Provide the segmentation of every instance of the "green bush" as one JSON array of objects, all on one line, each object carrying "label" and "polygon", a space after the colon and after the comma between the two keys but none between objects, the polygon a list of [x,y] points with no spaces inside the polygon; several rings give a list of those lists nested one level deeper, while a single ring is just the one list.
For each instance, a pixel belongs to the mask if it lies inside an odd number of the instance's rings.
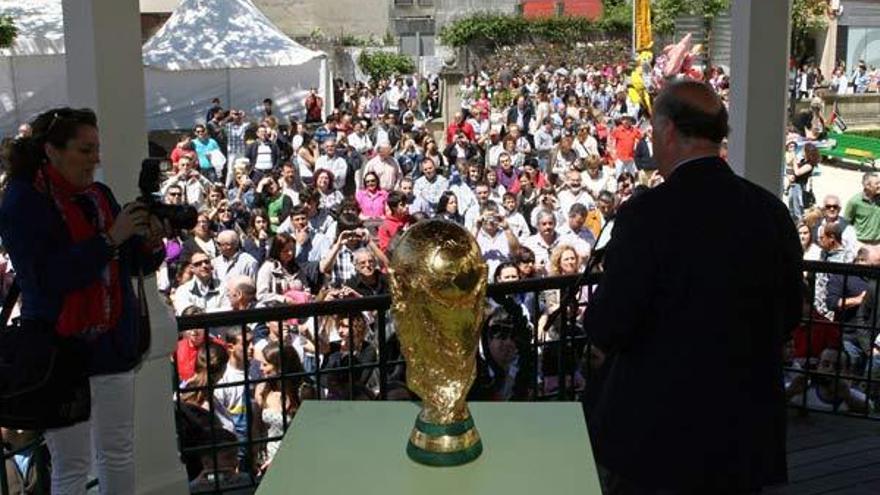
[{"label": "green bush", "polygon": [[444,26],[439,35],[440,41],[444,44],[455,47],[462,47],[473,43],[488,42],[496,46],[511,45],[528,41],[539,40],[554,42],[571,42],[582,41],[590,34],[606,31],[623,31],[631,28],[631,19],[622,13],[626,8],[616,9],[613,18],[605,16],[597,22],[581,17],[551,17],[531,19],[515,15],[482,12],[459,19]]},{"label": "green bush", "polygon": [[18,32],[11,16],[0,16],[0,48],[6,48],[12,45]]},{"label": "green bush", "polygon": [[358,58],[358,64],[363,72],[370,76],[371,79],[375,81],[388,78],[393,75],[398,74],[411,74],[415,72],[416,68],[414,63],[410,57],[401,54],[378,51],[373,53],[364,50]]}]

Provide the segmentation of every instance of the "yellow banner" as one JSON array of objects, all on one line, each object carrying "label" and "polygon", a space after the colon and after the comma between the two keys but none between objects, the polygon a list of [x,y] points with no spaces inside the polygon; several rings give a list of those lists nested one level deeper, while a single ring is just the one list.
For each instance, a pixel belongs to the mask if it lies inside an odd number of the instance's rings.
[{"label": "yellow banner", "polygon": [[651,11],[650,0],[634,0],[633,4],[634,14],[634,20],[635,40],[634,38],[635,51],[638,52],[651,49],[653,42],[651,23]]}]

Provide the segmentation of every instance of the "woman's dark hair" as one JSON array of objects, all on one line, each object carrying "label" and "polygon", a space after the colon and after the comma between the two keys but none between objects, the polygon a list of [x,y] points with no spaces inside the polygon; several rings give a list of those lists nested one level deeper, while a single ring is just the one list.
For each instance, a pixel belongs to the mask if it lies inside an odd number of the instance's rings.
[{"label": "woman's dark hair", "polygon": [[528,262],[535,262],[535,255],[533,251],[529,248],[521,245],[519,249],[515,252],[514,258],[517,263]]},{"label": "woman's dark hair", "polygon": [[499,279],[503,270],[507,268],[513,268],[517,270],[517,273],[519,273],[519,269],[517,263],[514,261],[506,261],[499,264],[496,268],[493,275],[493,283],[499,282]]},{"label": "woman's dark hair", "polygon": [[277,342],[269,342],[263,350],[264,359],[276,369],[278,374],[284,373],[284,376],[277,380],[268,380],[263,391],[264,396],[272,391],[284,392],[283,402],[286,413],[290,414],[298,408],[300,401],[298,391],[304,379],[300,376],[289,377],[288,374],[303,373],[304,369],[296,350],[290,345],[281,345]]},{"label": "woman's dark hair", "polygon": [[248,225],[247,234],[251,236],[256,236],[257,234],[255,224],[255,220],[257,217],[261,217],[265,220],[267,225],[271,222],[266,211],[260,208],[256,208],[251,212],[249,224]]},{"label": "woman's dark hair", "polygon": [[322,175],[326,175],[328,178],[328,190],[332,192],[335,191],[334,182],[334,175],[331,170],[326,169],[322,168],[315,171],[313,179],[315,187],[317,188],[318,178]]},{"label": "woman's dark hair", "polygon": [[33,180],[36,173],[48,160],[44,147],[49,144],[58,149],[65,149],[70,140],[74,139],[82,126],[87,126],[97,128],[97,119],[95,114],[90,108],[74,109],[67,107],[50,110],[39,115],[30,123],[32,130],[32,136],[15,140],[10,151],[10,178],[17,179]]},{"label": "woman's dark hair", "polygon": [[361,208],[357,200],[352,197],[346,197],[341,201],[336,210],[336,216],[337,218],[345,212],[348,211],[354,211],[358,216],[361,212]]},{"label": "woman's dark hair", "polygon": [[365,189],[366,187],[366,180],[369,176],[373,176],[375,179],[377,184],[379,184],[379,179],[378,174],[372,171],[368,171],[363,175],[362,180],[362,185]]},{"label": "woman's dark hair", "polygon": [[438,201],[437,209],[435,213],[442,214],[446,213],[446,210],[450,197],[454,197],[456,200],[456,205],[458,205],[457,198],[453,191],[444,191]]},{"label": "woman's dark hair", "polygon": [[[281,262],[280,255],[283,249],[290,243],[295,241],[290,235],[283,233],[277,233],[272,239],[267,259],[270,260]],[[295,271],[295,257],[284,267],[291,272]]]}]

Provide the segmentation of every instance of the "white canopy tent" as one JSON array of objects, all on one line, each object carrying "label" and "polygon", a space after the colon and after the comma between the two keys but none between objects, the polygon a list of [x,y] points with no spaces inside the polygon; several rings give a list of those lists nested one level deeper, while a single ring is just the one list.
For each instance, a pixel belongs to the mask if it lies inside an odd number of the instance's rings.
[{"label": "white canopy tent", "polygon": [[184,128],[203,118],[212,98],[220,97],[223,106],[243,109],[251,115],[259,114],[264,97],[274,100],[275,113],[280,116],[295,115],[301,119],[304,115],[303,101],[312,87],[324,98],[326,112],[331,104],[331,79],[326,54],[305,48],[286,36],[249,0],[183,0],[165,24],[143,47],[146,87],[148,128],[153,129]]},{"label": "white canopy tent", "polygon": [[41,111],[67,103],[66,72],[64,53],[64,34],[60,0],[0,0],[0,12],[13,17],[19,32],[12,47],[0,50],[0,136],[8,136],[15,133],[18,125],[29,120]]},{"label": "white canopy tent", "polygon": [[[306,48],[287,37],[270,22],[250,0],[183,0],[166,23],[143,47],[147,126],[149,130],[189,128],[195,122],[203,120],[212,98],[221,97],[223,106],[241,108],[253,116],[258,115],[264,98],[273,98],[276,115],[304,117],[303,101],[312,87],[324,98],[325,112],[332,108],[331,76],[326,55]],[[67,104],[66,70],[63,20],[61,0],[0,0],[0,12],[12,16],[20,32],[12,48],[0,50],[0,136],[12,135],[19,124],[52,107]]]}]

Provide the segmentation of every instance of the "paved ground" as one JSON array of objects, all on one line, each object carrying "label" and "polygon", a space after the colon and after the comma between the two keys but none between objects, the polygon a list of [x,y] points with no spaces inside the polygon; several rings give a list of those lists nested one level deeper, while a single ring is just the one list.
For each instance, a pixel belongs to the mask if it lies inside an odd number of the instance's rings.
[{"label": "paved ground", "polygon": [[813,177],[813,187],[817,202],[821,202],[826,194],[835,194],[839,196],[844,205],[854,195],[861,192],[861,179],[862,175],[867,169],[859,169],[846,165],[826,163],[821,165],[820,169],[821,173],[818,177]]},{"label": "paved ground", "polygon": [[880,421],[858,418],[841,417],[822,413],[812,413],[802,417],[798,411],[792,411],[789,422],[788,439],[789,484],[762,492],[769,495],[877,495],[880,491]]}]

